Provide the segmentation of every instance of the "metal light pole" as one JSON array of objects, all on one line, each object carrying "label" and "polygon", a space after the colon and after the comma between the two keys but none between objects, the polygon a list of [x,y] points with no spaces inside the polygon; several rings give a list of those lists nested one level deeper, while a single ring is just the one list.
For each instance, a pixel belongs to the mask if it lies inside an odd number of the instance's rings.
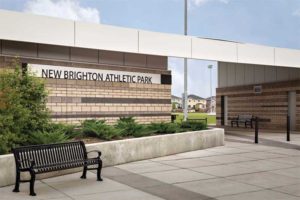
[{"label": "metal light pole", "polygon": [[[187,85],[188,84],[187,81],[188,77],[187,73],[188,75],[187,64],[187,58],[184,58],[184,121],[186,121],[188,117],[188,101],[187,96],[188,98],[187,92],[187,88],[188,90]],[[185,0],[184,5],[184,35],[187,35],[187,0]]]},{"label": "metal light pole", "polygon": [[212,71],[213,65],[208,65],[208,69],[210,69],[210,113],[212,113]]}]

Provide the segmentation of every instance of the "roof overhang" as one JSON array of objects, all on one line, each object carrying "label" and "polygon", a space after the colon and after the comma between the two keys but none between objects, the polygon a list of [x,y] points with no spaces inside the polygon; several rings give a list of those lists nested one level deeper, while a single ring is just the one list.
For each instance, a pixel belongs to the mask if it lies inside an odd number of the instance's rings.
[{"label": "roof overhang", "polygon": [[131,53],[146,54],[196,59],[219,61],[237,63],[265,65],[293,67],[300,67],[300,50],[280,48],[251,44],[203,38],[146,31],[112,26],[80,22],[56,18],[2,10],[0,12],[0,39],[7,40],[66,46],[94,49],[127,52]]}]

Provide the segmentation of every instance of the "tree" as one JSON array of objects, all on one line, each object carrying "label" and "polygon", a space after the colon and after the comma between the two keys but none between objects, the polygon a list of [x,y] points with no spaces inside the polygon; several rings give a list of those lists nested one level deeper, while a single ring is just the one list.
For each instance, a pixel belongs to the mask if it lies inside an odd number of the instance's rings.
[{"label": "tree", "polygon": [[47,94],[43,81],[40,79],[35,77],[27,71],[21,71],[21,68],[17,63],[14,70],[2,70],[0,73],[0,154],[9,152],[13,147],[27,143],[28,137],[32,132],[43,131],[49,124],[50,119],[48,110],[46,106]]}]

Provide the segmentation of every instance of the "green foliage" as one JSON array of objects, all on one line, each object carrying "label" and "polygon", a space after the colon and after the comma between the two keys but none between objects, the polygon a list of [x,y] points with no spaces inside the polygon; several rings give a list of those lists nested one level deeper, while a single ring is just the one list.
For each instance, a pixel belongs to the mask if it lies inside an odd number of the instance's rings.
[{"label": "green foliage", "polygon": [[133,132],[135,133],[131,136],[136,137],[143,137],[153,135],[154,131],[153,131],[146,126],[144,125],[141,127],[143,127],[141,131]]},{"label": "green foliage", "polygon": [[61,129],[56,129],[58,130],[52,130],[51,132],[43,131],[37,131],[30,134],[29,138],[30,144],[34,145],[37,144],[48,144],[64,142],[68,140],[69,139],[64,132],[61,131]]},{"label": "green foliage", "polygon": [[142,125],[137,123],[133,117],[123,117],[125,118],[120,118],[117,122],[116,126],[115,126],[119,131],[120,129],[120,135],[124,137],[133,136],[137,137],[136,136],[140,137],[142,135],[146,134],[145,131],[146,127]]},{"label": "green foliage", "polygon": [[24,139],[18,135],[14,134],[10,132],[5,132],[1,131],[0,138],[0,155],[3,154],[5,154],[11,151],[11,148],[15,147],[18,144],[24,141]]},{"label": "green foliage", "polygon": [[80,136],[80,132],[78,131],[77,126],[68,124],[58,123],[49,123],[47,127],[46,126],[46,131],[48,132],[52,132],[59,131],[67,136],[67,137],[72,138],[78,137]]},{"label": "green foliage", "polygon": [[194,121],[183,121],[181,124],[181,128],[184,129],[188,129],[194,131],[200,130],[204,130],[208,128],[207,127],[206,123],[202,122]]},{"label": "green foliage", "polygon": [[105,120],[85,120],[82,124],[82,134],[88,136],[95,137],[106,140],[110,140],[116,138],[117,138],[120,136],[120,132],[112,126],[105,124]]},{"label": "green foliage", "polygon": [[1,145],[1,153],[8,153],[15,146],[16,146],[28,143],[29,136],[33,132],[43,131],[48,125],[50,120],[48,111],[46,105],[47,92],[45,90],[44,84],[40,79],[33,76],[28,72],[20,70],[20,66],[16,65],[15,70],[2,70],[0,73],[0,132],[1,142],[6,141],[4,145]]},{"label": "green foliage", "polygon": [[159,123],[153,123],[150,125],[150,129],[151,129],[156,133],[162,134],[165,133],[175,133],[177,132],[179,127],[178,126],[176,123],[168,123],[163,122]]}]

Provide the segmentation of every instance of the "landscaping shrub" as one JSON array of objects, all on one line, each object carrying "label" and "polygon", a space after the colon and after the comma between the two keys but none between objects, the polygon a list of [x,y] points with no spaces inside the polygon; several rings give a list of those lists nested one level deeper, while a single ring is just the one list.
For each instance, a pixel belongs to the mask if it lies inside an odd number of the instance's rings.
[{"label": "landscaping shrub", "polygon": [[64,124],[60,123],[50,123],[45,126],[43,130],[36,131],[29,134],[28,142],[27,143],[32,145],[39,144],[45,144],[56,143],[65,142],[69,139],[78,136],[79,133],[74,131],[75,126],[73,125]]},{"label": "landscaping shrub", "polygon": [[187,129],[193,131],[202,130],[207,129],[207,127],[206,123],[202,122],[194,121],[183,121],[180,126],[183,129]]},{"label": "landscaping shrub", "polygon": [[116,129],[112,126],[105,124],[105,120],[85,120],[82,124],[82,134],[88,136],[95,137],[106,140],[110,140],[114,138],[118,138],[120,135],[120,131]]},{"label": "landscaping shrub", "polygon": [[125,118],[120,118],[115,126],[119,131],[120,129],[120,134],[122,137],[126,137],[130,136],[139,137],[144,136],[148,134],[146,131],[146,127],[143,125],[137,123],[133,117],[123,117]]},{"label": "landscaping shrub", "polygon": [[154,132],[146,126],[144,125],[142,128],[142,130],[137,132],[134,132],[132,136],[135,137],[143,137],[153,135]]},{"label": "landscaping shrub", "polygon": [[0,155],[3,154],[5,154],[11,151],[12,148],[17,146],[17,144],[19,144],[23,142],[24,140],[23,138],[16,134],[14,134],[10,132],[5,132],[1,131],[0,138]]},{"label": "landscaping shrub", "polygon": [[79,126],[69,124],[57,123],[49,123],[47,128],[46,129],[47,132],[55,131],[59,130],[67,136],[67,137],[72,138],[80,137],[81,136],[81,132],[77,129],[78,127]]},{"label": "landscaping shrub", "polygon": [[64,132],[61,131],[61,129],[56,129],[58,130],[52,130],[51,132],[43,131],[37,131],[30,134],[29,138],[30,144],[34,145],[41,144],[48,144],[64,142],[68,140],[69,139]]},{"label": "landscaping shrub", "polygon": [[176,123],[168,123],[162,122],[160,123],[151,123],[150,128],[151,129],[156,133],[162,134],[165,133],[175,133],[177,132],[179,127],[178,126]]}]

